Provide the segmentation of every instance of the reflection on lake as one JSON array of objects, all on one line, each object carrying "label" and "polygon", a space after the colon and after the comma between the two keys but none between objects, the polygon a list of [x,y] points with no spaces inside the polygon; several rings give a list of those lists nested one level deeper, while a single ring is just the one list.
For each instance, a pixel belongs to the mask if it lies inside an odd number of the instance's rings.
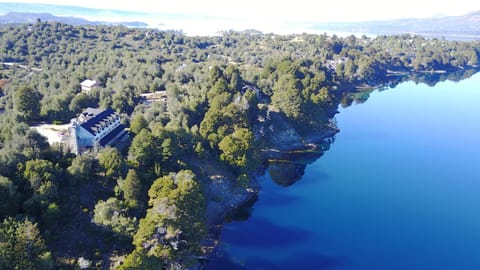
[{"label": "reflection on lake", "polygon": [[346,106],[359,101],[365,104],[340,108],[336,118],[340,130],[330,148],[319,158],[273,164],[260,179],[262,188],[255,203],[244,213],[242,222],[231,222],[225,226],[221,237],[223,257],[209,264],[206,269],[478,269],[480,265],[480,177],[480,118],[480,73],[459,82],[448,81],[436,84],[441,79],[449,78],[457,81],[458,74],[432,74],[420,79],[429,85],[418,84],[413,81],[393,84],[396,88],[385,91],[361,92],[353,94],[341,102]]}]

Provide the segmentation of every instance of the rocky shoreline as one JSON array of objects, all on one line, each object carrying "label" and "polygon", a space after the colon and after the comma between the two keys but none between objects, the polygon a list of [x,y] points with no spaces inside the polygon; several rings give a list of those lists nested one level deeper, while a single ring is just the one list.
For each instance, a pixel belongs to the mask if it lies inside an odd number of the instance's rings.
[{"label": "rocky shoreline", "polygon": [[332,142],[334,136],[339,130],[335,127],[326,127],[321,130],[314,132],[305,136],[300,136],[296,130],[290,126],[280,131],[276,134],[275,139],[271,140],[271,147],[267,148],[261,150],[261,164],[257,171],[249,174],[249,182],[247,186],[239,186],[233,183],[237,182],[231,179],[227,173],[220,175],[210,175],[207,190],[207,215],[208,237],[203,243],[205,258],[207,260],[215,260],[220,254],[219,248],[221,232],[227,216],[228,216],[237,209],[254,203],[261,187],[257,178],[266,173],[266,171],[275,160],[288,160],[293,162],[301,157],[313,155],[312,161],[322,155],[325,150],[324,145]]},{"label": "rocky shoreline", "polygon": [[[217,167],[216,173],[207,173],[207,180],[205,184],[207,203],[207,218],[208,235],[203,244],[204,256],[205,260],[215,260],[220,254],[219,248],[221,232],[227,216],[237,209],[254,203],[260,189],[258,177],[265,174],[269,170],[272,180],[281,185],[290,185],[298,180],[298,171],[304,169],[306,165],[318,159],[328,148],[333,141],[335,135],[339,130],[332,121],[329,123],[301,135],[283,115],[269,108],[263,116],[264,120],[255,126],[255,141],[262,145],[259,159],[261,164],[257,171],[249,173],[249,184],[244,186],[239,186],[234,176],[226,170]],[[364,87],[352,84],[344,84],[339,86],[337,90],[346,92],[369,91],[387,86],[391,87],[405,80],[399,77],[394,81],[371,83],[364,82]],[[456,73],[429,73],[434,74],[455,80],[455,75],[452,79],[448,76]],[[402,77],[417,74],[427,74],[422,72],[407,71]],[[337,111],[330,111],[329,115],[332,120]],[[440,76],[437,81],[442,80]],[[272,172],[276,175],[276,180]]]}]

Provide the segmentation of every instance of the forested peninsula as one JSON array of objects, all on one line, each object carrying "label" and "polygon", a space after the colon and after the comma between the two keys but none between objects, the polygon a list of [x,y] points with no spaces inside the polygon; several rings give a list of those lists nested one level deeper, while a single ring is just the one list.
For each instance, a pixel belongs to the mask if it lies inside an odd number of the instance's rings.
[{"label": "forested peninsula", "polygon": [[[478,71],[480,42],[457,42],[410,35],[366,37],[299,34],[284,36],[250,30],[239,32],[230,31],[207,37],[186,36],[179,32],[129,28],[121,26],[75,26],[38,20],[34,24],[0,25],[0,269],[181,269],[201,266],[202,261],[214,257],[220,229],[226,214],[254,196],[259,189],[255,176],[268,168],[273,178],[288,186],[291,156],[300,152],[319,157],[338,131],[334,119],[338,107],[365,101],[373,89],[392,87],[407,80],[432,84],[444,79],[459,80]],[[87,108],[111,109],[120,115],[122,124],[128,128],[128,137],[120,143],[106,147],[94,147],[79,155],[72,154],[60,143],[50,143],[32,127],[44,124],[67,124]],[[81,83],[88,79],[97,83],[90,91],[82,91]]]}]

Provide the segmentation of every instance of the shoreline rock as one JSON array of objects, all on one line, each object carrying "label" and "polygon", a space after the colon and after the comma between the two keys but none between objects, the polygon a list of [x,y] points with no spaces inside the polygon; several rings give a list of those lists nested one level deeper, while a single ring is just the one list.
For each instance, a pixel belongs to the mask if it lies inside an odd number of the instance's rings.
[{"label": "shoreline rock", "polygon": [[236,182],[229,178],[227,173],[223,175],[210,176],[210,182],[207,188],[208,201],[207,208],[207,216],[208,236],[203,243],[204,247],[204,252],[206,260],[214,260],[219,257],[221,251],[220,246],[220,239],[222,230],[228,215],[242,207],[254,203],[261,187],[258,180],[260,176],[265,174],[272,160],[286,159],[295,162],[295,160],[306,156],[311,158],[306,160],[314,161],[319,158],[325,150],[325,144],[330,144],[333,140],[334,135],[340,131],[337,128],[329,127],[302,137],[292,128],[283,132],[285,136],[281,136],[274,141],[271,148],[261,150],[261,159],[262,163],[256,172],[250,173],[248,186],[243,187],[233,184]]}]

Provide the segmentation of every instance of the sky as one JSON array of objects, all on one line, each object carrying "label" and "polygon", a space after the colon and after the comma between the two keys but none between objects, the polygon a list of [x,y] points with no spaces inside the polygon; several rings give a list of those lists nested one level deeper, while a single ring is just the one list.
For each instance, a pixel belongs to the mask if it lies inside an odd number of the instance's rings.
[{"label": "sky", "polygon": [[292,29],[288,31],[295,31],[293,23],[309,23],[382,20],[404,18],[423,18],[441,15],[461,15],[475,11],[480,11],[480,1],[474,0],[403,0],[391,1],[369,0],[331,0],[327,1],[315,0],[266,1],[258,0],[239,0],[235,1],[219,0],[95,0],[0,0],[2,2],[44,3],[62,5],[69,5],[103,9],[111,9],[166,14],[179,14],[191,16],[217,17],[216,21],[202,21],[185,19],[169,22],[172,27],[194,28],[198,29],[214,27],[228,29],[253,28],[265,31],[275,28],[279,29],[287,27]]}]

